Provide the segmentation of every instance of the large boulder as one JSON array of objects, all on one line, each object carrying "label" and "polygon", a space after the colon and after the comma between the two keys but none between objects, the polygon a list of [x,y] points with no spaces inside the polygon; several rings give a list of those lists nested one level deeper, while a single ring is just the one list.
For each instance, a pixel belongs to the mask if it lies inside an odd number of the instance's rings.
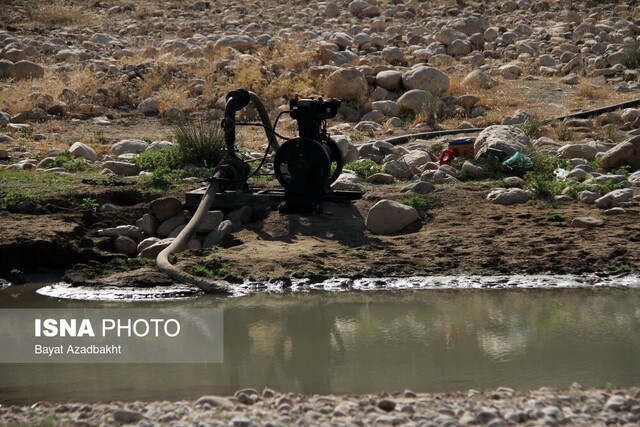
[{"label": "large boulder", "polygon": [[479,70],[475,70],[470,73],[463,79],[462,84],[465,87],[471,88],[486,89],[490,89],[494,87],[499,85],[499,83],[487,74]]},{"label": "large boulder", "polygon": [[374,101],[371,105],[373,110],[378,110],[382,112],[385,116],[390,117],[397,117],[400,113],[400,109],[395,101],[385,100],[381,101]]},{"label": "large boulder", "polygon": [[582,158],[588,160],[592,160],[596,157],[598,150],[594,147],[590,145],[584,144],[569,144],[561,147],[558,151],[558,155],[563,158]]},{"label": "large boulder", "polygon": [[486,128],[479,134],[474,144],[474,149],[477,154],[484,147],[500,150],[504,152],[508,158],[517,152],[527,152],[533,148],[528,137],[521,129],[512,126],[494,125]]},{"label": "large boulder", "polygon": [[137,241],[141,241],[143,239],[144,235],[143,231],[139,227],[130,225],[123,225],[115,227],[100,229],[95,233],[99,236],[120,236],[129,237]]},{"label": "large boulder", "polygon": [[337,4],[333,2],[330,2],[326,4],[325,13],[325,17],[330,18],[334,18],[339,16],[341,12],[340,8]]},{"label": "large boulder", "polygon": [[117,175],[132,176],[137,175],[140,171],[138,167],[134,164],[126,162],[116,161],[108,161],[103,163],[102,167],[107,170],[112,172]]},{"label": "large boulder", "polygon": [[69,149],[69,151],[73,156],[77,157],[84,158],[90,161],[95,161],[97,158],[97,153],[89,146],[83,143],[79,142],[75,142]]},{"label": "large boulder", "polygon": [[391,234],[399,231],[408,225],[416,221],[419,217],[418,212],[413,208],[391,200],[383,199],[376,203],[369,211],[367,215],[365,224],[368,230],[376,234]]},{"label": "large boulder", "polygon": [[381,87],[387,90],[391,91],[395,91],[399,89],[401,84],[402,78],[402,72],[395,70],[387,70],[379,72],[376,76],[376,84]]},{"label": "large boulder", "polygon": [[498,188],[492,190],[487,196],[487,200],[494,204],[506,205],[510,205],[526,203],[529,199],[529,193],[526,191],[519,188],[511,188],[507,189],[503,188]]},{"label": "large boulder", "polygon": [[620,166],[628,165],[634,168],[640,168],[640,135],[639,135],[620,143],[607,151],[605,153],[600,160],[600,167],[607,169],[613,169]]},{"label": "large boulder", "polygon": [[112,153],[119,156],[119,155],[127,153],[140,153],[146,151],[149,146],[147,142],[137,139],[124,139],[112,145],[111,150]]},{"label": "large boulder", "polygon": [[12,68],[12,77],[17,80],[29,79],[42,78],[44,75],[44,68],[39,65],[29,61],[23,60],[15,63]]},{"label": "large boulder", "polygon": [[217,50],[224,47],[228,48],[232,48],[243,52],[250,51],[254,49],[258,46],[256,41],[252,37],[245,35],[230,35],[222,37],[215,42],[213,49]]},{"label": "large boulder", "polygon": [[137,111],[147,116],[153,116],[159,114],[160,108],[160,103],[154,97],[149,97],[142,101],[137,107]]},{"label": "large boulder", "polygon": [[462,32],[456,30],[450,27],[445,26],[440,29],[436,34],[436,40],[448,47],[450,45],[457,40],[462,40],[466,39],[466,34]]},{"label": "large boulder", "polygon": [[400,97],[396,103],[400,110],[415,113],[420,113],[426,108],[430,108],[439,109],[441,102],[441,100],[430,92],[419,89],[414,89],[408,91]]},{"label": "large boulder", "polygon": [[414,171],[410,165],[403,161],[399,160],[393,160],[386,163],[383,168],[384,172],[391,175],[396,178],[401,179],[410,179],[415,175]]},{"label": "large boulder", "polygon": [[633,198],[634,191],[630,188],[625,188],[612,191],[594,201],[597,208],[608,209],[614,207],[620,206],[622,203],[631,202]]},{"label": "large boulder", "polygon": [[13,62],[8,60],[2,59],[0,59],[0,78],[8,77],[12,77],[13,75],[13,70],[14,66]]},{"label": "large boulder", "polygon": [[172,217],[176,215],[182,211],[182,202],[178,199],[174,197],[163,197],[158,199],[153,200],[150,205],[150,211],[153,216],[159,221],[163,221]]},{"label": "large boulder", "polygon": [[229,220],[224,220],[219,224],[217,228],[211,231],[204,239],[202,243],[202,247],[205,248],[217,245],[229,234],[232,232],[233,226],[233,222]]},{"label": "large boulder", "polygon": [[364,192],[366,188],[360,184],[361,179],[355,172],[347,169],[343,169],[341,174],[335,182],[331,186],[333,190],[344,191],[357,191]]},{"label": "large boulder", "polygon": [[437,96],[444,95],[449,90],[450,84],[450,79],[446,74],[432,67],[424,66],[419,66],[405,72],[402,76],[402,83],[407,90],[416,89],[427,91]]},{"label": "large boulder", "polygon": [[326,97],[337,98],[343,101],[355,100],[363,102],[368,93],[368,84],[363,74],[355,68],[342,68],[331,73],[327,78],[324,85],[324,92]]}]

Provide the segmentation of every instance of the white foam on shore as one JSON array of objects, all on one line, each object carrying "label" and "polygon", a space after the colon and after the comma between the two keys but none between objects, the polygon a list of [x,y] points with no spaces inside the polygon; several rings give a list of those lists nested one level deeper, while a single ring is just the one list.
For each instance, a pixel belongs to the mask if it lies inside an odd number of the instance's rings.
[{"label": "white foam on shore", "polygon": [[101,287],[73,286],[67,283],[62,282],[40,288],[35,292],[41,295],[54,298],[95,301],[122,301],[167,300],[199,296],[205,293],[197,287],[187,285],[175,285],[163,287],[147,287],[107,286]]},{"label": "white foam on shore", "polygon": [[[350,279],[346,278],[333,278],[318,282],[307,279],[277,280],[266,282],[246,282],[242,284],[234,285],[234,292],[229,296],[238,297],[258,293],[273,293],[323,291],[334,292],[357,291],[403,290],[454,289],[550,289],[573,288],[612,287],[640,288],[640,276],[630,276],[599,277],[594,275],[582,276],[560,275],[467,276],[466,276],[442,276],[387,277]],[[38,294],[54,298],[101,301],[155,301],[198,297],[205,293],[198,288],[187,284],[164,287],[140,287],[114,286],[96,287],[74,286],[63,282],[39,288]]]}]

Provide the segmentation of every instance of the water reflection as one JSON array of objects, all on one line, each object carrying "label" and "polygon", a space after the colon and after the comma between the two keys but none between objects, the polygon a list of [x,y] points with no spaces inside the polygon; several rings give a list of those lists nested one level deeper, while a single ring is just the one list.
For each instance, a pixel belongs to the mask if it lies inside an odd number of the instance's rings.
[{"label": "water reflection", "polygon": [[[547,386],[569,386],[574,380],[586,386],[635,385],[640,380],[640,291],[632,289],[499,290],[462,290],[264,295],[233,299],[201,298],[155,305],[215,306],[224,308],[225,324],[224,364],[213,365],[2,365],[0,369],[0,401],[82,399],[86,400],[165,399],[194,398],[206,393],[229,394],[240,388],[268,386],[277,390],[310,393],[360,393],[412,389],[418,391],[443,391],[492,388],[504,385],[519,389]],[[25,295],[11,300],[11,304],[30,306],[105,306],[100,304],[52,300]],[[8,304],[6,295],[0,290],[0,306]]]}]

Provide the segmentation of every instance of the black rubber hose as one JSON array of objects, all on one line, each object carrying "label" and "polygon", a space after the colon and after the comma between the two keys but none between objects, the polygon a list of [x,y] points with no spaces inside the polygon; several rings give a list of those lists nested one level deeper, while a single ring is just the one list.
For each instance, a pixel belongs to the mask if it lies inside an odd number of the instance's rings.
[{"label": "black rubber hose", "polygon": [[[478,133],[486,128],[471,128],[469,129],[458,129],[433,131],[411,134],[389,138],[382,141],[395,145],[405,143],[415,139],[431,139],[443,136],[472,133]],[[604,113],[614,111],[623,108],[630,108],[640,104],[640,99],[629,101],[600,108],[572,114],[544,120],[543,123],[548,123],[555,120],[560,121],[576,118],[585,118],[599,115]]]}]

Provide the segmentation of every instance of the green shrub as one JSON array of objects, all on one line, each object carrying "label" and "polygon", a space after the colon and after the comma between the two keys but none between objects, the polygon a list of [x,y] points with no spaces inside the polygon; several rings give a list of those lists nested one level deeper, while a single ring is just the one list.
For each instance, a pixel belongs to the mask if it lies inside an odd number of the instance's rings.
[{"label": "green shrub", "polygon": [[568,141],[572,140],[573,136],[573,134],[571,130],[567,127],[563,125],[559,127],[555,130],[559,140],[562,141]]},{"label": "green shrub", "polygon": [[175,139],[178,144],[184,164],[194,164],[209,167],[214,167],[222,160],[225,150],[224,134],[216,118],[211,117],[203,119],[192,119],[179,122],[173,127],[173,131]]},{"label": "green shrub", "polygon": [[168,146],[170,147],[165,147],[158,151],[146,151],[139,154],[135,157],[135,165],[142,170],[170,169],[170,170],[182,168],[185,164],[185,161],[182,152],[178,146]]},{"label": "green shrub", "polygon": [[561,187],[561,190],[568,189],[566,193],[571,196],[574,197],[579,193],[588,189],[592,191],[601,195],[604,195],[612,191],[623,188],[624,184],[621,182],[616,183],[612,180],[608,180],[603,183],[598,183],[589,185],[585,183],[577,183],[567,184],[565,180],[560,183]]},{"label": "green shrub", "polygon": [[70,152],[65,152],[55,157],[55,160],[46,168],[55,168],[59,167],[63,168],[67,171],[72,173],[86,171],[90,169],[91,165],[83,158],[76,158]]},{"label": "green shrub", "polygon": [[525,182],[525,188],[530,191],[531,195],[534,200],[541,200],[552,201],[555,195],[559,193],[563,188],[563,183],[557,181],[554,172],[559,166],[559,159],[552,155],[540,151],[534,150],[529,153],[533,166],[531,170],[525,174],[524,178]]},{"label": "green shrub", "polygon": [[614,123],[612,123],[605,126],[605,133],[604,137],[605,141],[613,143],[618,142],[621,140],[621,134],[619,131],[618,125]]},{"label": "green shrub", "polygon": [[427,152],[431,154],[440,155],[440,154],[444,149],[445,148],[443,143],[438,142],[433,144],[432,144],[427,147]]},{"label": "green shrub", "polygon": [[35,198],[33,194],[28,191],[22,190],[10,190],[4,194],[0,200],[0,209],[5,209],[17,206],[20,203],[24,201],[31,201]]},{"label": "green shrub", "polygon": [[547,216],[547,220],[551,222],[563,222],[566,218],[564,214],[556,213],[554,213]]},{"label": "green shrub", "polygon": [[161,167],[153,171],[152,176],[142,176],[139,181],[143,187],[150,187],[160,189],[167,189],[176,185],[182,177],[182,171],[180,170],[170,169]]},{"label": "green shrub", "polygon": [[344,168],[355,172],[364,180],[377,173],[382,173],[383,171],[382,166],[375,163],[369,159],[363,159],[365,160],[356,161],[345,165]]},{"label": "green shrub", "polygon": [[196,276],[205,277],[211,277],[213,274],[213,272],[207,268],[203,266],[199,265],[193,265],[191,269],[192,273]]},{"label": "green shrub", "polygon": [[412,207],[418,211],[418,213],[422,214],[429,208],[430,200],[428,196],[418,195],[411,195],[411,196],[404,198],[396,200],[399,203]]},{"label": "green shrub", "polygon": [[538,134],[544,123],[536,116],[531,116],[521,127],[524,132],[530,137],[536,137]]}]

